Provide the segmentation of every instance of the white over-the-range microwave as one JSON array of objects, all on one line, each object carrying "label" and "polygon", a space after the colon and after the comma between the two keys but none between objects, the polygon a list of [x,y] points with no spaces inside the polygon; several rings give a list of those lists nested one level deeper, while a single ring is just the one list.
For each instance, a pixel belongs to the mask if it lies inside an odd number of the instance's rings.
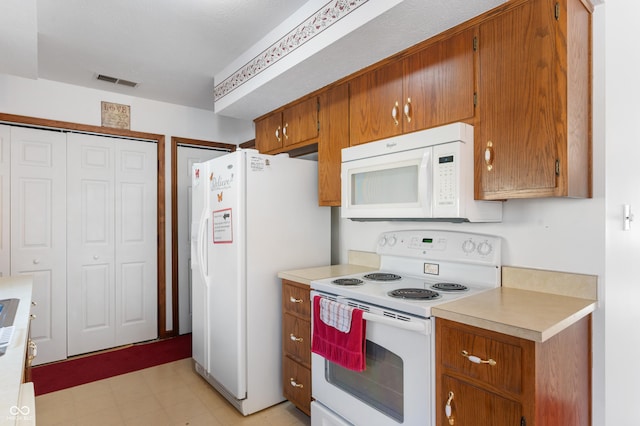
[{"label": "white over-the-range microwave", "polygon": [[455,123],[402,135],[378,141],[342,149],[341,177],[342,181],[342,200],[341,217],[356,220],[424,220],[458,222],[500,222],[502,218],[502,202],[474,200],[474,167],[473,126],[463,123]]}]

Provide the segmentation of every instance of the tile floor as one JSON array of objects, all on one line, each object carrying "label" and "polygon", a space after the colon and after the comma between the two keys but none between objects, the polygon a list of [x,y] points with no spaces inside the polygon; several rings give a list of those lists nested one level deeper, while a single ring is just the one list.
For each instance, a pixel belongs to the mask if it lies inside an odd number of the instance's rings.
[{"label": "tile floor", "polygon": [[36,418],[38,426],[59,425],[71,426],[128,425],[142,426],[147,425],[159,426],[163,425],[252,426],[279,426],[310,425],[310,418],[289,403],[285,402],[249,416],[244,417],[193,370],[191,358],[182,360],[43,395],[36,397]]}]

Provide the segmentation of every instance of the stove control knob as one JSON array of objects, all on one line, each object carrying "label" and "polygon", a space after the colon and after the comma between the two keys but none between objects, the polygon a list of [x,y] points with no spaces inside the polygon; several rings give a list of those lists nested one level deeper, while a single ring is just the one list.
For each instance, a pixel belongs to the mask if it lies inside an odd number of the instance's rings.
[{"label": "stove control knob", "polygon": [[397,240],[398,239],[394,236],[391,236],[388,240],[388,245],[390,246],[394,246],[396,244]]},{"label": "stove control knob", "polygon": [[470,239],[463,241],[462,248],[463,252],[467,253],[467,254],[471,253],[476,249],[476,245],[474,241]]},{"label": "stove control knob", "polygon": [[478,253],[483,256],[485,256],[489,255],[492,251],[492,246],[488,241],[484,241],[478,245]]},{"label": "stove control knob", "polygon": [[381,236],[381,237],[378,242],[378,245],[381,246],[382,246],[386,245],[387,241],[387,240],[385,236]]}]

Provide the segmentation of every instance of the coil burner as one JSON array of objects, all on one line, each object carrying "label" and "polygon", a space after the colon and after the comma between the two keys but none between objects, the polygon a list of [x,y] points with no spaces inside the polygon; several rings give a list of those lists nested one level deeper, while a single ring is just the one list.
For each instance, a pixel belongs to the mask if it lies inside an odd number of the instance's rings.
[{"label": "coil burner", "polygon": [[437,290],[448,292],[458,292],[467,291],[468,287],[461,284],[456,283],[444,282],[440,282],[442,283],[437,283],[432,285],[431,287],[432,289]]},{"label": "coil burner", "polygon": [[376,273],[372,273],[364,275],[364,278],[374,281],[396,281],[401,279],[402,277],[399,275],[391,273],[386,273],[378,272]]},{"label": "coil burner", "polygon": [[356,286],[361,285],[365,282],[357,278],[339,278],[332,281],[333,284],[344,286]]},{"label": "coil burner", "polygon": [[403,288],[390,291],[387,294],[392,297],[397,298],[416,300],[432,300],[440,298],[440,294],[434,291],[428,289],[420,288]]}]

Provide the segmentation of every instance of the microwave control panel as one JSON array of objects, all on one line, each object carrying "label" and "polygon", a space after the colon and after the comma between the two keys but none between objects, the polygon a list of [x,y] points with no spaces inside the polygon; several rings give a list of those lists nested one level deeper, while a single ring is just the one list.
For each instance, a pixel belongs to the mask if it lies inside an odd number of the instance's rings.
[{"label": "microwave control panel", "polygon": [[455,214],[458,210],[458,206],[460,190],[460,168],[461,142],[438,145],[433,147],[433,176],[434,184],[433,188],[434,208]]}]

